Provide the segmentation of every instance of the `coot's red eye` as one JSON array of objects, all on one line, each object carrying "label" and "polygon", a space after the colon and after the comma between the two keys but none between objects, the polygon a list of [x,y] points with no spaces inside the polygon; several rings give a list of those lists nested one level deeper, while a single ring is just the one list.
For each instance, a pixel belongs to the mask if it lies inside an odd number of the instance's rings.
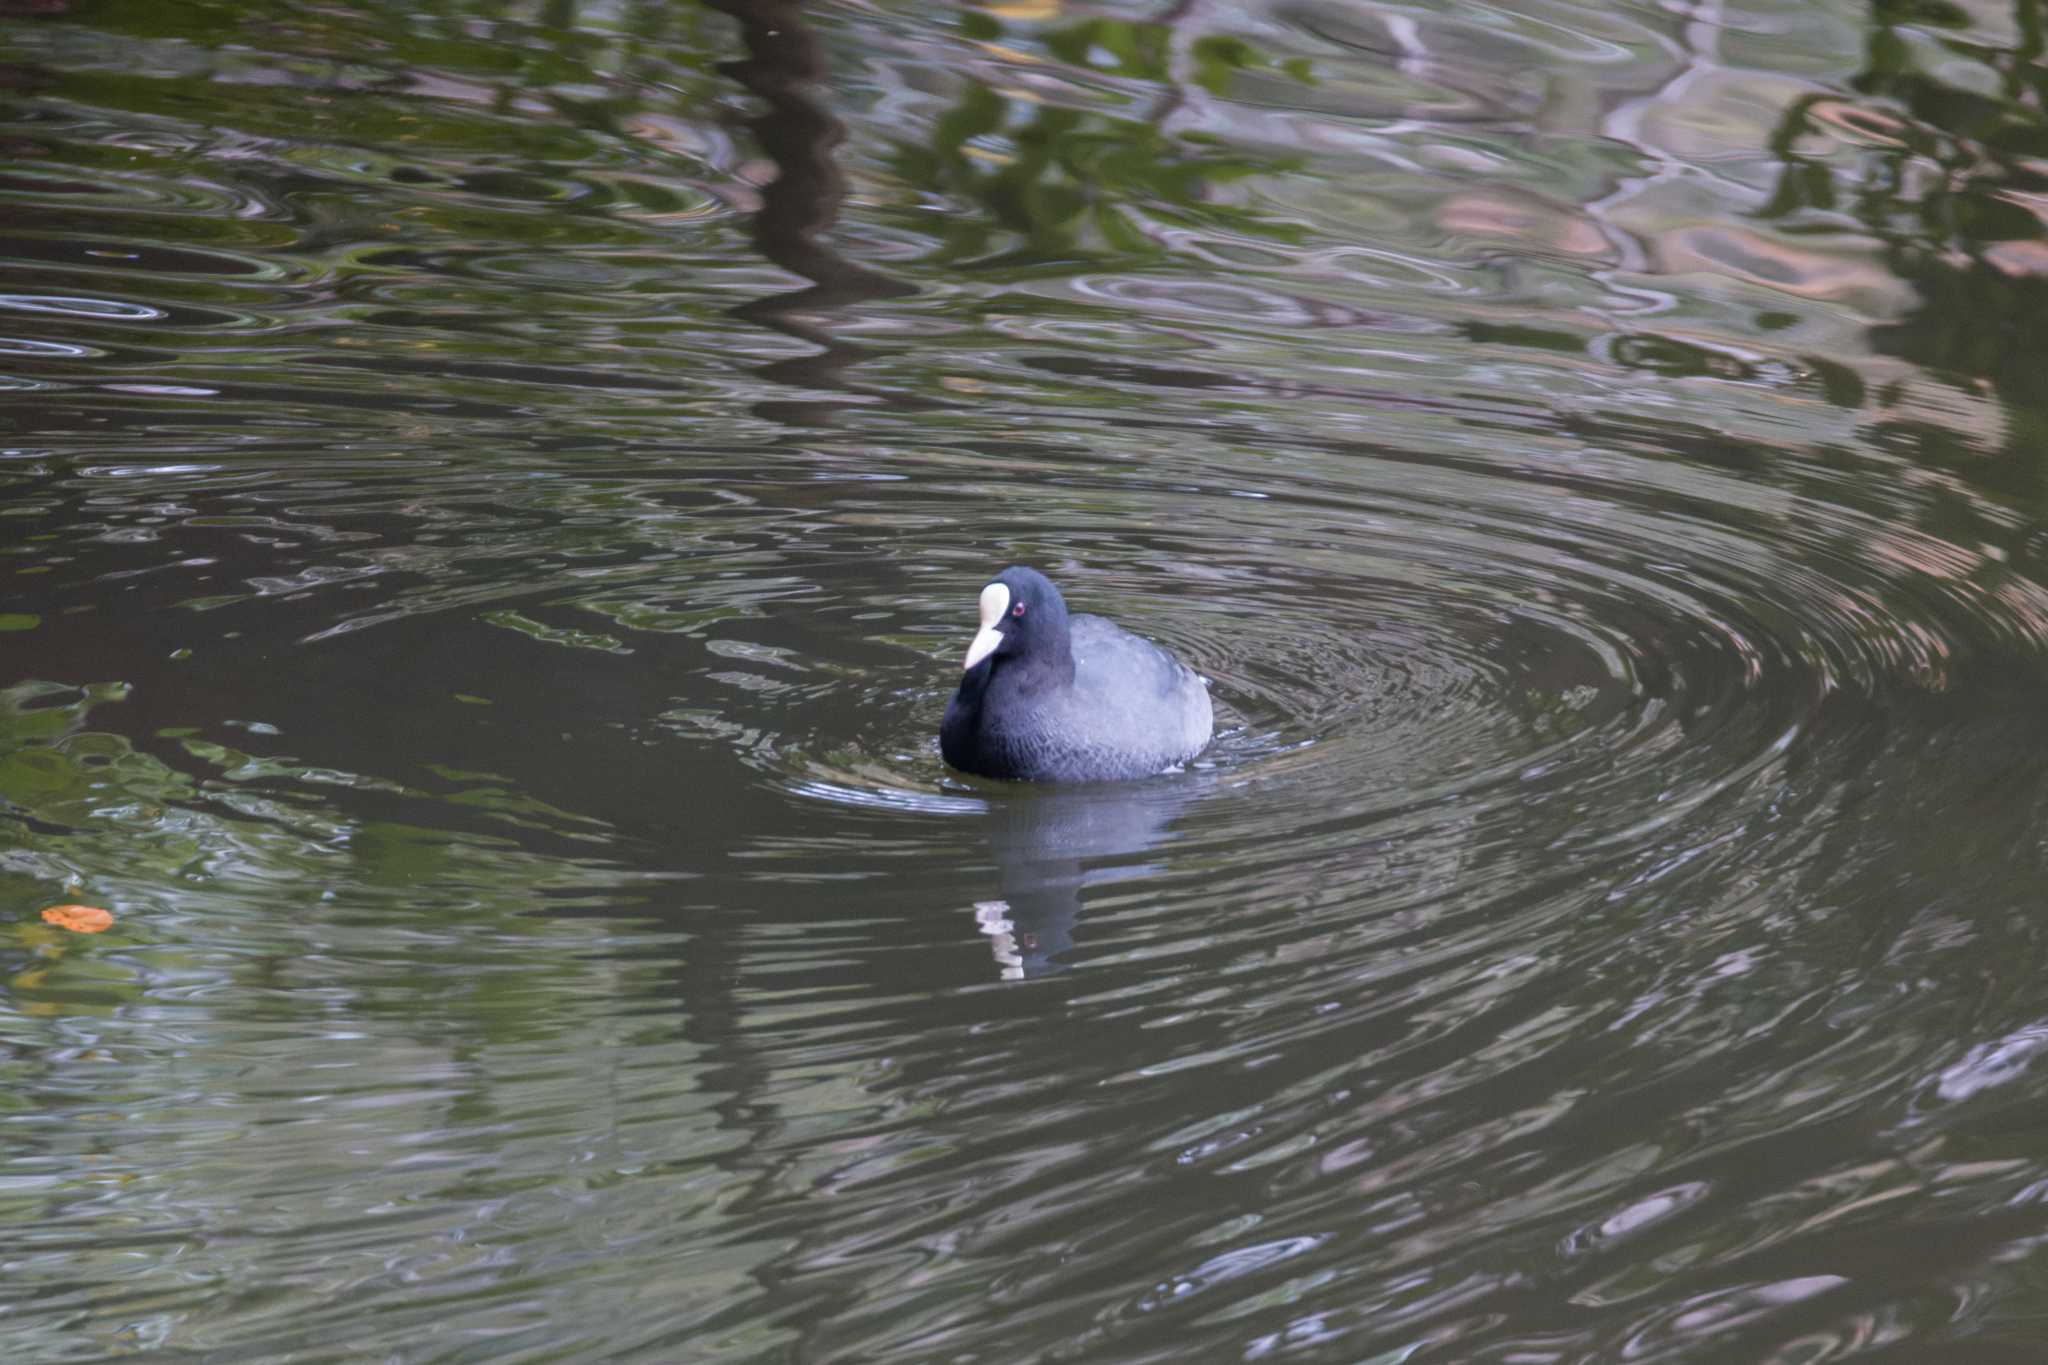
[{"label": "coot's red eye", "polygon": [[1011,614],[1015,617],[1021,617],[1025,611],[1025,606],[1021,603],[1017,603],[1012,608]]}]

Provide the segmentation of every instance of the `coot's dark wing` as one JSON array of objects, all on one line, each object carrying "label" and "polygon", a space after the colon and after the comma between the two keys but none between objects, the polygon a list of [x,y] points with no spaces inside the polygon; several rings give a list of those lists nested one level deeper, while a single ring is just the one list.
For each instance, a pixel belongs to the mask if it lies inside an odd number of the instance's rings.
[{"label": "coot's dark wing", "polygon": [[1071,617],[1070,626],[1077,688],[1097,696],[1113,693],[1137,705],[1151,699],[1158,706],[1172,705],[1188,685],[1201,686],[1198,675],[1160,647],[1098,615],[1080,614]]},{"label": "coot's dark wing", "polygon": [[1160,771],[1191,758],[1208,743],[1214,722],[1207,688],[1197,674],[1156,645],[1098,616],[1076,615],[1070,621],[1076,671],[1074,681],[1058,716],[1073,741],[1076,762],[1118,769],[1115,775],[1128,776]]}]

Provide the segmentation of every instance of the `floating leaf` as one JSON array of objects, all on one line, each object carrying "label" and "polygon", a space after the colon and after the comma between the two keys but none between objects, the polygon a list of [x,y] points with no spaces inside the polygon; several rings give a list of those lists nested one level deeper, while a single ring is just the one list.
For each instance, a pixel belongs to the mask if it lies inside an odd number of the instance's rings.
[{"label": "floating leaf", "polygon": [[482,619],[491,624],[516,630],[542,642],[622,654],[632,654],[632,649],[610,635],[548,626],[510,610],[499,610],[485,613]]},{"label": "floating leaf", "polygon": [[42,919],[50,924],[73,932],[90,934],[104,932],[113,925],[112,913],[100,908],[77,904],[68,904],[45,908],[41,913]]}]

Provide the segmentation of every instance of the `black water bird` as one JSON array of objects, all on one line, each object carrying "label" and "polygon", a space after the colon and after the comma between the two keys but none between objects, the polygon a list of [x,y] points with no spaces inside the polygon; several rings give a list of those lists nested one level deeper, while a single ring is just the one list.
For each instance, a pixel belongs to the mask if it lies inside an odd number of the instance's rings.
[{"label": "black water bird", "polygon": [[980,595],[980,627],[968,649],[959,688],[947,707],[939,733],[944,760],[963,771],[993,778],[1058,782],[1117,780],[1147,776],[1186,762],[1208,745],[1213,729],[1212,707],[1204,679],[1159,647],[1095,615],[1070,615],[1056,586],[1034,569],[1011,565],[985,586]]}]

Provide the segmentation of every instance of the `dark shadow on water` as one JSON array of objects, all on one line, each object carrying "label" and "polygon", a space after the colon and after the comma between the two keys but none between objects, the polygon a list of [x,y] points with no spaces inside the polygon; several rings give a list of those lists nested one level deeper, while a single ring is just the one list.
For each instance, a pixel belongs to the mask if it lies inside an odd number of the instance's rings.
[{"label": "dark shadow on water", "polygon": [[825,50],[802,5],[790,0],[704,0],[709,7],[735,19],[749,55],[717,68],[767,104],[766,112],[746,123],[776,174],[762,189],[761,205],[753,220],[754,243],[766,259],[812,283],[796,291],[754,299],[731,310],[732,315],[820,348],[816,352],[763,365],[755,372],[774,382],[800,388],[838,390],[850,396],[842,400],[763,402],[753,408],[758,416],[795,425],[828,425],[842,409],[877,404],[924,407],[938,404],[854,385],[844,373],[876,352],[836,338],[821,314],[860,303],[915,294],[915,287],[851,261],[820,239],[837,219],[848,185],[833,156],[847,135],[844,125],[816,94],[830,75]]}]

